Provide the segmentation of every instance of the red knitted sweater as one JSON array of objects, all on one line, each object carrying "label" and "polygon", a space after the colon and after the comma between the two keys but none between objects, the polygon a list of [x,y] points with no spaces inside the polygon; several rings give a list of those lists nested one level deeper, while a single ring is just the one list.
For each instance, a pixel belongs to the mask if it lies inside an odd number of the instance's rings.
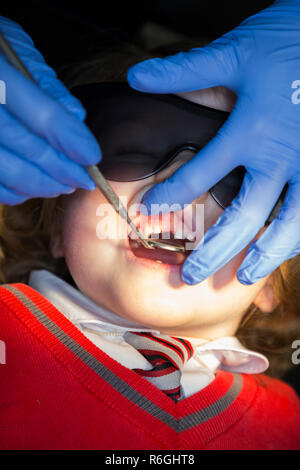
[{"label": "red knitted sweater", "polygon": [[34,290],[23,284],[0,285],[0,339],[5,346],[6,358],[0,365],[0,449],[144,449],[148,450],[175,449],[300,449],[300,402],[292,388],[282,382],[263,375],[245,375],[219,371],[212,383],[195,394],[176,403],[142,377],[111,358],[92,343],[60,312],[46,299]]}]

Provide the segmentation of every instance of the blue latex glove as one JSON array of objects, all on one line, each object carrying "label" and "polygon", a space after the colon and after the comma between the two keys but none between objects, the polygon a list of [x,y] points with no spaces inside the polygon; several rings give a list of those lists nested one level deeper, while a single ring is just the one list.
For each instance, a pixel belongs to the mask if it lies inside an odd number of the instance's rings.
[{"label": "blue latex glove", "polygon": [[183,280],[190,285],[200,282],[218,270],[251,242],[268,217],[286,182],[289,182],[289,188],[283,205],[278,216],[258,240],[251,244],[236,276],[242,284],[251,284],[275,270],[282,262],[300,253],[300,108],[297,104],[300,99],[300,1],[286,1],[282,0],[244,21],[235,29],[203,48],[198,48],[161,59],[150,59],[134,66],[128,71],[128,82],[134,88],[143,92],[170,93],[184,92],[221,85],[234,91],[238,97],[235,106],[228,119],[215,137],[191,161],[184,165],[166,181],[157,185],[145,195],[144,201],[150,210],[150,204],[174,203],[187,204],[197,198],[238,165],[244,165],[247,171],[240,193],[212,227],[205,234],[202,247],[192,252],[183,266]]},{"label": "blue latex glove", "polygon": [[95,189],[95,185],[83,166],[97,163],[102,158],[98,143],[83,122],[85,111],[79,101],[73,97],[57,78],[55,73],[45,62],[42,56],[35,48],[31,39],[18,24],[0,16],[0,30],[23,62],[37,83],[37,85],[26,78],[9,64],[0,52],[1,101],[0,108],[0,203],[12,205],[20,203],[31,197],[54,197],[62,193],[70,193],[75,188]]}]

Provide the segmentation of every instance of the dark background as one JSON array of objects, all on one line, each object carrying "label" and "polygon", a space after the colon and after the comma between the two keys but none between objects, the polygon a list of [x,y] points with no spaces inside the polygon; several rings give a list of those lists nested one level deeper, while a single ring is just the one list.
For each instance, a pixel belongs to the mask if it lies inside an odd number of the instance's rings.
[{"label": "dark background", "polygon": [[[102,41],[103,33],[107,36],[123,38],[127,40],[134,40],[138,32],[144,24],[151,22],[163,26],[192,38],[203,37],[214,39],[238,25],[241,21],[273,3],[272,1],[253,0],[249,2],[228,1],[224,2],[193,0],[171,0],[125,1],[104,0],[93,1],[85,0],[81,2],[51,0],[21,1],[12,0],[1,5],[1,14],[20,23],[33,40],[37,49],[41,51],[49,65],[56,69],[67,62],[78,59],[89,47]],[[300,365],[290,371],[284,379],[294,387],[300,396]]]},{"label": "dark background", "polygon": [[33,39],[37,48],[42,52],[50,65],[59,65],[72,58],[77,58],[84,45],[95,43],[100,38],[102,30],[111,31],[113,35],[115,30],[122,31],[125,37],[132,38],[145,22],[149,21],[161,24],[192,37],[203,36],[214,39],[238,25],[243,19],[270,5],[272,1],[253,0],[249,3],[233,1],[220,2],[200,0],[143,0],[139,2],[130,0],[117,1],[113,0],[100,0],[96,1],[84,0],[80,2],[52,0],[19,1],[11,0],[2,4],[1,9],[1,15],[6,16],[20,23]]}]

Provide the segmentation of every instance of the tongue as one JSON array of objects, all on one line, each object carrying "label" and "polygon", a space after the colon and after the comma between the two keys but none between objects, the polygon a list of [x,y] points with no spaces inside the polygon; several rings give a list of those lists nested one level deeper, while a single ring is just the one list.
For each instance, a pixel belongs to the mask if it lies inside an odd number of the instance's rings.
[{"label": "tongue", "polygon": [[[144,247],[141,243],[139,239],[133,239],[129,238],[130,247],[136,257],[138,257],[150,259],[164,263],[171,264],[183,264],[189,253],[187,252],[184,253],[180,252],[171,251],[159,248],[152,249],[148,249]],[[160,241],[165,241],[165,242],[174,246],[183,246],[188,240],[184,239],[172,238],[165,239],[163,238],[159,238]]]}]

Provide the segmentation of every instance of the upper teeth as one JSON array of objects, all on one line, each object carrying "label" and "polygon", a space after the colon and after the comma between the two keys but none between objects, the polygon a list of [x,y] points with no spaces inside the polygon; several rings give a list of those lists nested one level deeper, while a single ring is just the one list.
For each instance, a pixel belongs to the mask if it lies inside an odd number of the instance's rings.
[{"label": "upper teeth", "polygon": [[160,234],[166,234],[166,238],[168,238],[167,234],[171,232],[174,237],[178,239],[183,239],[187,238],[191,240],[195,238],[195,234],[185,225],[181,219],[175,219],[165,221],[157,216],[152,216],[154,217],[141,218],[138,227],[141,232],[145,238],[159,238]]}]

